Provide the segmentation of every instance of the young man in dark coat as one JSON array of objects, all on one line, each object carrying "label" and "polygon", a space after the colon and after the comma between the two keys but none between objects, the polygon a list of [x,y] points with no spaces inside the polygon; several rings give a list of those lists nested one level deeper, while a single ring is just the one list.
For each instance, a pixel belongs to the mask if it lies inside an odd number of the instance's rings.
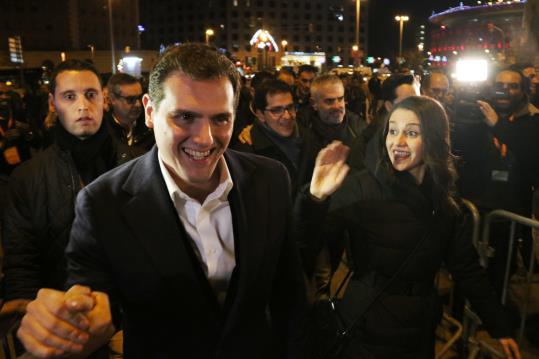
[{"label": "young man in dark coat", "polygon": [[2,236],[5,253],[4,264],[4,297],[6,304],[23,313],[28,302],[36,297],[39,288],[45,287],[62,289],[66,279],[66,265],[64,253],[74,216],[74,204],[76,195],[81,189],[103,173],[132,158],[129,149],[117,146],[102,124],[103,112],[103,98],[100,76],[93,66],[82,61],[70,60],[59,65],[52,78],[49,99],[50,109],[58,114],[58,121],[55,128],[55,143],[46,150],[17,168],[9,178],[7,202],[4,214],[4,224]]},{"label": "young man in dark coat", "polygon": [[185,44],[167,49],[152,71],[148,95],[143,98],[147,125],[154,129],[157,146],[144,156],[102,177],[82,191],[77,200],[76,217],[67,251],[68,259],[69,285],[76,284],[66,292],[42,290],[36,301],[32,302],[17,334],[31,353],[44,357],[91,352],[106,343],[116,328],[123,327],[125,356],[131,358],[172,358],[181,355],[194,358],[274,358],[301,357],[301,321],[305,300],[305,292],[297,248],[290,234],[290,187],[284,166],[273,160],[227,150],[231,137],[239,90],[239,77],[234,64],[211,48],[198,44]]}]

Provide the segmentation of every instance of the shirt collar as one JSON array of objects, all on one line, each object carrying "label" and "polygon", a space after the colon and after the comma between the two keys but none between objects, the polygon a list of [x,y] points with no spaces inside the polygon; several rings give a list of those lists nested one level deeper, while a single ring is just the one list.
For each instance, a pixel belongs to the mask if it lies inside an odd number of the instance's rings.
[{"label": "shirt collar", "polygon": [[[233,182],[227,165],[223,155],[221,156],[216,168],[219,172],[220,179],[219,180],[219,184],[214,191],[207,196],[204,202],[205,203],[216,199],[222,202],[227,201],[228,195],[233,186]],[[170,174],[163,161],[159,151],[158,152],[158,158],[160,169],[168,191],[169,195],[175,204],[177,200],[190,201],[196,201],[181,190]]]}]

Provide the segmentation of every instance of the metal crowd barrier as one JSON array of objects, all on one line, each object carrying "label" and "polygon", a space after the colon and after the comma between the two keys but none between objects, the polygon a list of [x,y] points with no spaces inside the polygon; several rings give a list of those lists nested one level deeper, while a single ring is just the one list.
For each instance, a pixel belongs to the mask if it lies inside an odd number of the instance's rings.
[{"label": "metal crowd barrier", "polygon": [[[478,252],[480,263],[484,268],[487,268],[489,259],[494,256],[494,250],[489,243],[491,227],[492,222],[496,219],[506,220],[511,222],[510,228],[509,247],[504,275],[504,281],[502,295],[502,304],[506,305],[510,276],[511,261],[513,256],[513,251],[515,240],[515,233],[517,223],[535,230],[539,230],[539,221],[532,219],[504,210],[494,210],[485,215],[483,224],[482,236],[480,233],[481,224],[479,211],[473,203],[467,200],[463,200],[464,204],[472,216],[473,222],[472,241]],[[486,351],[495,357],[503,357],[503,354],[487,343],[474,337],[481,322],[479,318],[472,310],[469,302],[466,300],[464,311],[463,324],[463,342],[468,350],[468,358],[476,358],[480,352]],[[535,262],[536,238],[532,235],[532,243],[529,263],[526,274],[524,303],[521,307],[521,320],[517,340],[520,345],[524,334],[526,322],[526,314],[528,309]]]},{"label": "metal crowd barrier", "polygon": [[[480,244],[483,248],[489,248],[490,224],[496,218],[500,218],[505,219],[511,222],[509,242],[509,245],[504,276],[504,282],[502,294],[502,304],[506,305],[510,273],[510,269],[515,239],[515,231],[517,223],[535,230],[539,230],[539,221],[535,220],[504,210],[494,210],[486,215],[483,227],[483,238]],[[529,263],[526,274],[526,281],[524,302],[521,311],[521,321],[519,331],[517,338],[519,345],[523,338],[526,321],[526,315],[529,303],[530,291],[534,272],[535,260],[535,255],[536,241],[535,236],[532,236],[532,243]]]}]

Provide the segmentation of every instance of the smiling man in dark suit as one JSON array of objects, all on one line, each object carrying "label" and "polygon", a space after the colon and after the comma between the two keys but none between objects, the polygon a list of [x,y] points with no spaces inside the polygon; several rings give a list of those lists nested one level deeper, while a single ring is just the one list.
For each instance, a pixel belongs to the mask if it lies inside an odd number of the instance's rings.
[{"label": "smiling man in dark suit", "polygon": [[76,217],[67,251],[70,288],[66,293],[43,288],[34,302],[30,303],[18,334],[28,351],[40,357],[90,353],[105,344],[116,329],[124,329],[124,351],[127,358],[171,358],[181,354],[195,358],[276,358],[300,356],[301,320],[305,304],[305,293],[297,249],[289,234],[290,186],[287,173],[282,165],[272,160],[227,150],[231,135],[240,86],[237,71],[229,60],[208,47],[197,44],[185,44],[168,49],[151,72],[149,94],[143,97],[147,126],[154,129],[157,146],[145,156],[105,175],[83,190],[77,201]]}]

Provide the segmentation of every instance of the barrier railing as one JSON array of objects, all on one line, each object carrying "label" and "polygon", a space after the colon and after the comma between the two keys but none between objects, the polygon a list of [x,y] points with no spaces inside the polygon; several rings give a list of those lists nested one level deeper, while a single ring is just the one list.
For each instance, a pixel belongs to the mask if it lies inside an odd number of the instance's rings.
[{"label": "barrier railing", "polygon": [[[511,262],[513,255],[513,250],[515,239],[516,223],[534,229],[539,229],[539,221],[528,218],[505,210],[494,210],[487,214],[484,221],[482,240],[480,246],[487,252],[489,247],[490,225],[493,220],[497,218],[505,219],[511,222],[510,231],[509,244],[504,277],[504,281],[502,293],[502,304],[506,304],[510,275]],[[527,269],[525,285],[525,293],[524,302],[521,308],[521,321],[517,341],[521,343],[524,333],[526,321],[526,315],[529,303],[531,285],[533,277],[535,262],[535,256],[536,238],[532,236],[532,243],[529,263]]]}]

